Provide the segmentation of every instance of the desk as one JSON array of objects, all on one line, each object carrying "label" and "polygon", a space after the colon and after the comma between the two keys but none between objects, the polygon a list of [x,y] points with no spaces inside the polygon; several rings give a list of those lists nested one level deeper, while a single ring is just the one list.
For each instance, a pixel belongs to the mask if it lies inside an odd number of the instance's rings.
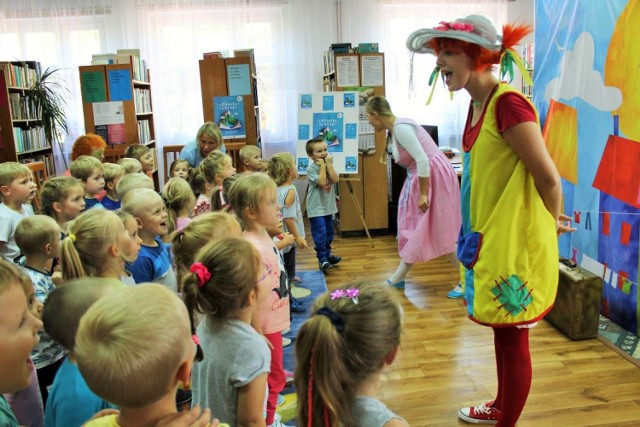
[{"label": "desk", "polygon": [[453,158],[448,158],[448,159],[450,163],[453,167],[459,179],[461,178],[462,174],[462,156],[460,153],[456,153]]}]

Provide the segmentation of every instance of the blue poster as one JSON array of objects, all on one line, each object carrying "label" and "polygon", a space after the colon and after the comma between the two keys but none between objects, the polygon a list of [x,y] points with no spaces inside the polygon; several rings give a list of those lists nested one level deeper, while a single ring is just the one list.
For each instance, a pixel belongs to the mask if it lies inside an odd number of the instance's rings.
[{"label": "blue poster", "polygon": [[243,95],[250,95],[252,91],[250,81],[250,70],[248,64],[234,64],[232,65],[227,65],[227,75],[229,94],[230,96]]},{"label": "blue poster", "polygon": [[332,95],[326,95],[324,96],[323,97],[323,111],[333,111],[334,109],[334,96]]},{"label": "blue poster", "polygon": [[219,128],[224,139],[246,138],[246,126],[244,112],[244,101],[242,96],[221,96],[219,97],[213,97],[214,119]]},{"label": "blue poster", "polygon": [[300,173],[304,173],[306,174],[309,163],[309,159],[305,157],[301,157],[297,159],[298,168],[298,172]]},{"label": "blue poster", "polygon": [[300,108],[306,109],[311,108],[312,108],[312,96],[307,94],[308,95],[301,95]]},{"label": "blue poster", "polygon": [[357,124],[355,123],[347,123],[345,126],[345,139],[356,139],[357,137]]},{"label": "blue poster", "polygon": [[346,108],[354,108],[356,104],[355,97],[355,93],[351,92],[347,93],[344,93],[343,101],[345,109]]},{"label": "blue poster", "polygon": [[111,101],[128,101],[132,100],[131,70],[125,69],[123,70],[108,70],[107,75],[108,73],[109,99]]},{"label": "blue poster", "polygon": [[305,141],[310,139],[309,132],[310,134],[310,127],[307,123],[303,125],[299,125],[298,135],[298,139],[301,140],[305,140]]},{"label": "blue poster", "polygon": [[356,172],[357,170],[357,161],[355,157],[351,156],[347,156],[346,158],[345,156],[345,171],[350,172]]},{"label": "blue poster", "polygon": [[330,152],[343,152],[344,148],[343,135],[344,130],[343,119],[343,113],[313,113],[313,133],[314,137],[322,137],[327,144],[328,150]]}]

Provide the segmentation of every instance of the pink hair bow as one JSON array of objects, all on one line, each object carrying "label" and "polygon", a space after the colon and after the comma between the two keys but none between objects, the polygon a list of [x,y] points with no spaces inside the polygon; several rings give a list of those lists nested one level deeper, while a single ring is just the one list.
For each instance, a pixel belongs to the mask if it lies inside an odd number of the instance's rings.
[{"label": "pink hair bow", "polygon": [[473,32],[474,26],[470,24],[460,23],[453,22],[453,23],[441,21],[438,26],[434,27],[435,30],[442,31],[454,30],[458,31],[469,32]]},{"label": "pink hair bow", "polygon": [[190,268],[190,272],[196,274],[198,278],[198,286],[201,287],[205,285],[205,283],[209,281],[211,277],[211,275],[206,266],[200,262],[195,262]]},{"label": "pink hair bow", "polygon": [[332,300],[343,298],[350,298],[354,304],[358,304],[359,288],[349,288],[347,289],[338,289],[334,291],[330,294]]},{"label": "pink hair bow", "polygon": [[197,345],[200,345],[200,341],[198,336],[194,334],[193,336],[192,334],[192,338],[193,342]]}]

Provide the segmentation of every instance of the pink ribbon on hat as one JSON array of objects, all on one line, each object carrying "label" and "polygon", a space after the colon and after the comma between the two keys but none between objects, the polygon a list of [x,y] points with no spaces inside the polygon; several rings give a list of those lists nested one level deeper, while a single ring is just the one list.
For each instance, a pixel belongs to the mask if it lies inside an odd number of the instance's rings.
[{"label": "pink ribbon on hat", "polygon": [[211,277],[211,275],[206,266],[200,262],[195,262],[190,268],[190,272],[195,274],[198,278],[198,286],[200,287],[204,286],[206,282],[208,282]]},{"label": "pink ribbon on hat", "polygon": [[471,32],[474,30],[474,26],[470,24],[450,22],[441,21],[438,26],[434,27],[435,30],[441,31],[456,30],[456,31]]}]

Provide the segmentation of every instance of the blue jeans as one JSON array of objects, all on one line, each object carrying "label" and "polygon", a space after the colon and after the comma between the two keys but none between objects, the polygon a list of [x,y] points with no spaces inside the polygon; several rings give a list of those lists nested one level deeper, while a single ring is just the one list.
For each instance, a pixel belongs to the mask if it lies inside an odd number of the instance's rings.
[{"label": "blue jeans", "polygon": [[315,247],[316,254],[320,263],[326,262],[331,254],[331,244],[334,238],[333,215],[328,215],[324,216],[309,218],[311,231]]}]

